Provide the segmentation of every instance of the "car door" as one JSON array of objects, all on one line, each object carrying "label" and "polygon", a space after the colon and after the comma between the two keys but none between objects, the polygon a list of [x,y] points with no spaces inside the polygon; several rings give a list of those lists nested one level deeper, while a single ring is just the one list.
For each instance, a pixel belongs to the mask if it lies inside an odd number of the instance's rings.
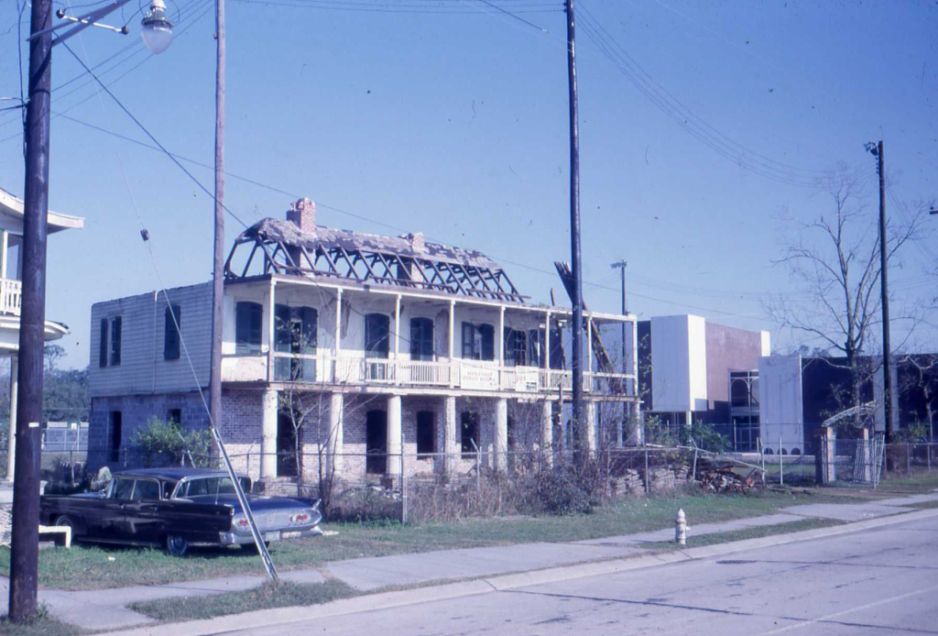
[{"label": "car door", "polygon": [[130,500],[122,504],[124,529],[128,540],[137,543],[159,543],[162,539],[161,499],[162,489],[159,480],[150,478],[137,478],[135,482],[133,491]]},{"label": "car door", "polygon": [[135,479],[131,477],[118,477],[114,479],[107,498],[103,500],[99,509],[100,513],[96,519],[90,520],[89,534],[95,538],[104,541],[128,541],[125,505],[131,501],[135,483]]}]

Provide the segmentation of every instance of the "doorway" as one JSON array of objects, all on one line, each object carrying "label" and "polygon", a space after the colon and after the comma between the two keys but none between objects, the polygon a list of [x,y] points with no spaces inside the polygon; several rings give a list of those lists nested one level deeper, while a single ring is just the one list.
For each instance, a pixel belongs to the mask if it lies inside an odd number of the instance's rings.
[{"label": "doorway", "polygon": [[280,412],[278,416],[277,447],[277,477],[297,477],[300,469],[296,457],[297,432],[289,413]]},{"label": "doorway", "polygon": [[387,415],[385,411],[374,410],[367,412],[366,419],[366,473],[373,474],[383,474],[387,472]]}]

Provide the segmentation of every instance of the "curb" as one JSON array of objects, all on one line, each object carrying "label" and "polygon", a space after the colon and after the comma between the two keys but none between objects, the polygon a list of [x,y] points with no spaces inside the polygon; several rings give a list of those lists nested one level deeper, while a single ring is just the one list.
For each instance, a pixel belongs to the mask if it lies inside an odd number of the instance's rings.
[{"label": "curb", "polygon": [[827,527],[757,538],[630,558],[623,558],[487,577],[462,582],[446,583],[399,591],[373,593],[319,605],[269,609],[180,623],[167,623],[105,633],[132,636],[197,636],[245,631],[254,628],[278,626],[316,618],[332,617],[480,595],[535,585],[608,574],[612,574],[727,555],[737,552],[830,537],[938,516],[938,509],[927,509]]}]

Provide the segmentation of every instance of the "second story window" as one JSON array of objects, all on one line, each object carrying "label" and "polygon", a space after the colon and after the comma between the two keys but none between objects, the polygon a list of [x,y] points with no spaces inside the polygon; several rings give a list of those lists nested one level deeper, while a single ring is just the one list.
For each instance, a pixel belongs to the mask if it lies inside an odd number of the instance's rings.
[{"label": "second story window", "polygon": [[244,301],[236,303],[236,354],[249,354],[261,352],[263,307],[258,303]]},{"label": "second story window", "polygon": [[119,366],[121,361],[121,347],[122,319],[120,315],[112,318],[104,318],[100,320],[99,343],[99,367],[104,368],[108,366]]},{"label": "second story window", "polygon": [[389,315],[373,313],[365,315],[365,356],[368,358],[388,358],[389,354]]},{"label": "second story window", "polygon": [[181,338],[179,331],[181,327],[181,313],[179,305],[173,304],[165,309],[164,320],[164,360],[176,360],[180,358]]},{"label": "second story window", "polygon": [[410,322],[410,348],[411,358],[415,360],[428,361],[433,359],[433,321],[428,318],[413,318]]},{"label": "second story window", "polygon": [[99,367],[104,368],[108,366],[108,335],[109,331],[108,326],[108,319],[105,318],[100,320],[99,351]]},{"label": "second story window", "polygon": [[316,309],[308,307],[294,307],[277,304],[275,308],[275,351],[280,352],[298,354],[315,354],[317,346],[317,330],[318,318]]},{"label": "second story window", "polygon": [[524,366],[527,362],[527,356],[528,350],[526,332],[509,328],[505,328],[504,333],[504,360],[506,366]]},{"label": "second story window", "polygon": [[462,356],[465,359],[484,360],[494,360],[494,327],[489,324],[477,324],[462,322]]},{"label": "second story window", "polygon": [[110,359],[109,361],[111,366],[118,366],[121,362],[121,349],[122,327],[122,317],[118,316],[111,319]]}]

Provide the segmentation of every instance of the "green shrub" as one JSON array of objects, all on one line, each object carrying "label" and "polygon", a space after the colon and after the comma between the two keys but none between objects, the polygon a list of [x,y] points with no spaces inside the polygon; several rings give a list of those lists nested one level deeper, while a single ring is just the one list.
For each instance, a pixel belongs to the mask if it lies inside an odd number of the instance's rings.
[{"label": "green shrub", "polygon": [[184,431],[180,424],[174,421],[164,421],[155,417],[149,420],[145,427],[137,432],[134,440],[136,444],[145,455],[147,464],[151,465],[161,463],[177,463],[188,455],[195,464],[203,465],[207,460],[211,443],[211,437],[208,430],[196,430]]}]

